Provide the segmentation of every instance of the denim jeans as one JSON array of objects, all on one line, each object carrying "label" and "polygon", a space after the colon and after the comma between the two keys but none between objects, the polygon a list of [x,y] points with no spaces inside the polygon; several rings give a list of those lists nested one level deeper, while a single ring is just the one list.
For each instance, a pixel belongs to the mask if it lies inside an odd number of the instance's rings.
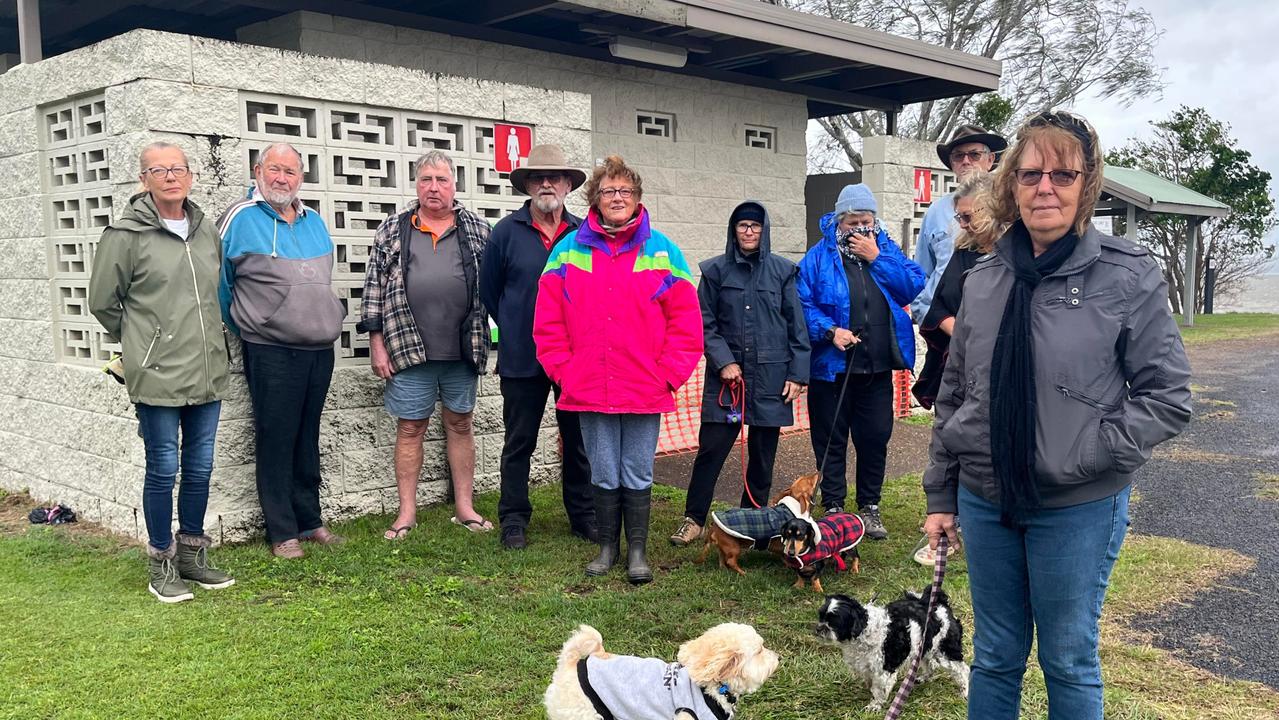
[{"label": "denim jeans", "polygon": [[579,418],[585,448],[591,471],[591,483],[603,489],[614,490],[621,488],[632,490],[645,490],[653,484],[653,466],[660,430],[660,414],[608,414],[592,412],[582,412]]},{"label": "denim jeans", "polygon": [[176,407],[156,406],[139,403],[135,407],[145,448],[146,468],[143,489],[143,512],[151,547],[166,551],[172,542],[173,488],[180,469],[182,477],[178,495],[179,532],[185,535],[203,535],[216,433],[219,420],[221,401],[214,401],[205,404]]},{"label": "denim jeans", "polygon": [[1100,616],[1107,584],[1127,530],[1130,488],[1103,499],[1069,507],[1039,510],[1022,527],[1009,529],[1000,524],[1000,508],[960,486],[958,498],[959,515],[962,519],[975,621],[968,715],[971,720],[1017,720],[1023,678],[1033,636],[1038,635],[1038,661],[1044,673],[1049,703],[1049,720],[1101,720],[1103,716],[1102,680],[1098,650]]}]

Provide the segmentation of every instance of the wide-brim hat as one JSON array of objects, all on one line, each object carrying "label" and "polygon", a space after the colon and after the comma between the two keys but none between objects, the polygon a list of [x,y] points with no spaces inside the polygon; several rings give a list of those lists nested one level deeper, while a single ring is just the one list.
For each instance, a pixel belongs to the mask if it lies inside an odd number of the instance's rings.
[{"label": "wide-brim hat", "polygon": [[991,151],[997,154],[1006,149],[1008,144],[1006,139],[994,133],[990,133],[975,125],[963,125],[955,130],[950,141],[946,143],[938,143],[937,148],[938,156],[944,166],[951,169],[950,154],[955,146],[971,143],[978,143],[986,145]]},{"label": "wide-brim hat", "polygon": [[527,195],[526,187],[528,174],[534,172],[561,172],[570,178],[573,191],[581,186],[586,180],[586,175],[584,171],[569,166],[560,147],[552,144],[535,145],[530,149],[526,164],[512,171],[509,176],[513,188],[517,193]]}]

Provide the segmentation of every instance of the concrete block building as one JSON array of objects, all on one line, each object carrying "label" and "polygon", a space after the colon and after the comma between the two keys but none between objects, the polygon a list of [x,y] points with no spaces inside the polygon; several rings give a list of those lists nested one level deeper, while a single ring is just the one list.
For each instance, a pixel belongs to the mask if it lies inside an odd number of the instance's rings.
[{"label": "concrete block building", "polygon": [[[258,150],[273,141],[289,141],[304,155],[303,201],[322,212],[337,245],[335,288],[349,311],[321,432],[326,513],[339,518],[394,508],[394,421],[381,409],[381,383],[367,368],[367,338],[355,334],[365,262],[376,225],[413,196],[412,160],[429,148],[445,149],[458,163],[458,199],[494,222],[523,203],[495,166],[494,127],[498,122],[530,126],[535,142],[557,142],[584,169],[608,154],[620,154],[641,171],[653,222],[681,245],[694,263],[723,251],[729,210],[744,198],[761,200],[772,211],[774,249],[796,259],[805,249],[805,126],[811,117],[868,108],[894,113],[909,102],[993,89],[999,80],[997,63],[746,0],[529,1],[404,3],[378,0],[346,3],[153,1],[74,8],[64,0],[18,0],[19,17],[0,15],[0,402],[0,487],[71,505],[83,516],[133,536],[141,535],[142,446],[129,399],[98,370],[116,350],[84,306],[97,236],[136,188],[140,147],[160,139],[182,145],[199,174],[191,198],[214,216],[247,191]],[[208,518],[209,533],[224,541],[252,536],[261,526],[253,482],[252,424],[245,383],[237,376],[222,415]],[[484,376],[476,413],[477,491],[496,489],[503,430],[496,376]],[[442,428],[430,430],[420,501],[443,500],[447,487]],[[535,482],[557,480],[559,451],[549,423],[535,459]]]}]

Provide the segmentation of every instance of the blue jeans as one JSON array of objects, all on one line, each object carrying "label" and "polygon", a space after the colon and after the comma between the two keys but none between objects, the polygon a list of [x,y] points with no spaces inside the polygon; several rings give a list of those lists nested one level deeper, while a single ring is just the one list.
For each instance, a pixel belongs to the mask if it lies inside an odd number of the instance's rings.
[{"label": "blue jeans", "polygon": [[653,485],[653,466],[660,429],[660,414],[611,414],[584,412],[579,415],[583,440],[591,471],[590,478],[593,485],[608,490],[623,488],[631,490],[645,490]]},{"label": "blue jeans", "polygon": [[1049,703],[1049,720],[1102,720],[1103,703],[1098,624],[1108,580],[1127,530],[1130,488],[1100,500],[1069,507],[1036,511],[1022,528],[1010,529],[1000,525],[1000,508],[960,486],[957,505],[963,524],[975,621],[968,713],[970,720],[1017,720],[1022,683],[1033,636],[1038,635],[1038,660],[1044,674]]},{"label": "blue jeans", "polygon": [[[182,477],[178,497],[179,532],[185,535],[203,535],[215,441],[220,411],[220,400],[203,404],[173,407],[136,404],[136,410],[145,447],[146,469],[143,490],[143,512],[151,547],[166,551],[172,542],[173,489],[180,468]],[[179,430],[181,430],[181,442],[179,450]]]}]

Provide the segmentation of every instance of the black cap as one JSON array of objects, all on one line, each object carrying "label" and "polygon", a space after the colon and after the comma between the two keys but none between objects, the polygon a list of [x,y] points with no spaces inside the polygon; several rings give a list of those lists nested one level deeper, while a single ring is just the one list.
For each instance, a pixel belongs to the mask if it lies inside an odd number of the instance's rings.
[{"label": "black cap", "polygon": [[734,210],[730,218],[730,225],[735,225],[739,222],[744,220],[757,222],[762,225],[765,219],[765,215],[762,207],[754,203],[745,203]]}]

